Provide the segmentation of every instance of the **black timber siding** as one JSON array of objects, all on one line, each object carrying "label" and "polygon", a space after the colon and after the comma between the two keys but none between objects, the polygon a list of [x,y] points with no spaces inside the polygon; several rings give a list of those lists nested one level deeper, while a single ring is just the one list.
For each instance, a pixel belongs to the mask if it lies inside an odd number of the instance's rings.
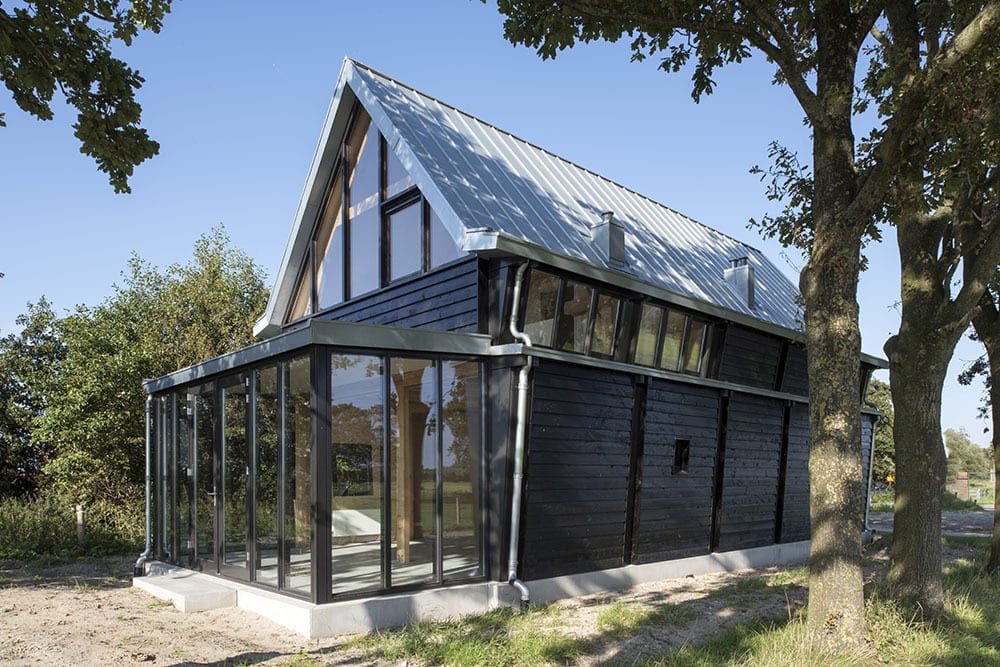
[{"label": "black timber siding", "polygon": [[486,303],[481,303],[480,294],[485,292],[485,275],[481,276],[479,259],[473,256],[450,264],[431,272],[392,285],[321,313],[317,317],[324,319],[402,327],[478,333],[481,327],[481,308],[485,309]]},{"label": "black timber siding", "polygon": [[789,412],[788,427],[788,447],[786,461],[780,542],[790,542],[810,539],[809,484],[808,458],[809,454],[809,432],[808,405],[793,404],[788,407]]},{"label": "black timber siding", "polygon": [[728,551],[772,544],[775,540],[775,526],[778,498],[778,485],[784,412],[784,402],[774,399],[735,393],[730,397],[722,494],[718,551]]},{"label": "black timber siding", "polygon": [[719,379],[726,381],[771,390],[776,389],[780,364],[782,343],[778,338],[730,324],[726,331],[719,373]]},{"label": "black timber siding", "polygon": [[788,344],[784,370],[780,390],[784,392],[804,396],[808,394],[807,360],[805,347],[798,344]]},{"label": "black timber siding", "polygon": [[526,479],[527,488],[522,562],[524,578],[534,579],[621,566],[624,562],[624,543],[634,387],[630,375],[571,365],[545,362],[534,370],[530,433]]},{"label": "black timber siding", "polygon": [[[645,563],[709,553],[710,549],[712,521],[713,481],[718,430],[719,390],[657,380],[652,380],[649,386],[646,405],[645,437],[641,468],[641,482],[638,494],[634,562]],[[675,474],[673,470],[675,442],[679,439],[688,440],[690,444],[688,472]]]},{"label": "black timber siding", "polygon": [[861,418],[861,444],[862,466],[862,482],[865,498],[865,507],[867,507],[870,500],[869,496],[871,492],[869,485],[870,468],[874,429],[877,419],[875,415],[862,413]]}]

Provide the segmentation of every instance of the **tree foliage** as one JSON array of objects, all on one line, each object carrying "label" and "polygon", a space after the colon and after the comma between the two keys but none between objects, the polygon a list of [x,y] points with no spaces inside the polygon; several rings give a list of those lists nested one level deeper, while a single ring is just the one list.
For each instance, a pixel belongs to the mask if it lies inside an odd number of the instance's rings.
[{"label": "tree foliage", "polygon": [[[1000,2],[966,3],[963,7],[892,0],[866,3],[727,0],[710,3],[675,0],[661,2],[580,0],[554,3],[543,0],[499,0],[507,40],[534,48],[545,59],[580,42],[629,38],[634,61],[658,56],[661,69],[673,73],[690,66],[695,100],[712,91],[714,70],[761,52],[776,67],[774,82],[787,86],[794,94],[813,133],[812,163],[807,171],[777,144],[779,163],[773,193],[776,198],[791,196],[802,205],[765,224],[765,231],[806,247],[809,258],[800,278],[809,353],[810,407],[810,506],[812,529],[808,638],[815,646],[834,650],[861,646],[864,636],[859,530],[864,485],[860,474],[860,417],[857,397],[860,361],[857,291],[863,242],[877,236],[877,223],[890,198],[890,189],[903,164],[912,158],[911,146],[929,107],[951,77],[973,77],[983,64],[979,47],[1000,32]],[[884,70],[892,92],[876,132],[858,142],[854,129],[859,100],[855,93],[864,54],[869,61],[891,55]],[[910,20],[942,38],[930,56],[912,58]],[[861,54],[872,34],[885,48]]]},{"label": "tree foliage", "polygon": [[48,400],[48,392],[57,380],[56,371],[65,356],[65,349],[57,330],[58,319],[50,303],[43,297],[36,303],[28,305],[28,311],[17,318],[16,323],[21,329],[18,334],[10,334],[0,339],[0,498],[24,495],[39,487],[42,468],[52,454],[51,445],[43,439],[32,437],[34,423],[44,413]]},{"label": "tree foliage", "polygon": [[253,323],[266,304],[267,294],[262,270],[243,252],[230,247],[228,237],[221,226],[196,241],[193,261],[159,270],[135,255],[112,295],[96,307],[80,306],[58,323],[58,332],[66,353],[58,368],[59,381],[48,388],[47,407],[35,422],[32,438],[50,444],[54,453],[44,469],[59,490],[85,504],[96,500],[125,502],[144,479],[144,379],[155,377],[251,343]]},{"label": "tree foliage", "polygon": [[948,456],[948,479],[954,482],[959,472],[966,472],[975,475],[989,474],[991,462],[988,452],[971,441],[965,429],[947,429],[944,433],[944,441]]},{"label": "tree foliage", "polygon": [[[140,125],[141,107],[134,95],[144,82],[138,72],[114,56],[112,49],[116,42],[128,47],[142,29],[158,33],[172,0],[84,0],[68,1],[23,0],[8,10],[0,6],[0,77],[17,105],[24,111],[42,120],[53,119],[51,103],[57,91],[79,112],[74,127],[82,152],[95,159],[99,169],[107,174],[116,192],[130,192],[128,180],[136,166],[159,152],[159,146]],[[0,126],[4,126],[4,114],[0,111]]]},{"label": "tree foliage", "polygon": [[874,433],[874,448],[872,464],[872,471],[873,483],[879,485],[885,485],[894,481],[895,471],[894,459],[895,449],[893,436],[894,414],[891,391],[888,383],[873,378],[870,383],[867,398],[867,402],[883,413],[879,420]]}]

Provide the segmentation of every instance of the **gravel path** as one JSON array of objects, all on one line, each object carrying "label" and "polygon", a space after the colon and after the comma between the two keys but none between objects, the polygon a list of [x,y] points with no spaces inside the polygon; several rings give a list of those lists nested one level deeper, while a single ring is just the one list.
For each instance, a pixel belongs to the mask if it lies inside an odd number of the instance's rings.
[{"label": "gravel path", "polygon": [[[993,506],[984,506],[984,511],[942,511],[942,530],[945,535],[958,536],[991,536],[993,527],[994,515]],[[893,527],[893,514],[886,512],[870,513],[869,520],[869,526],[878,534],[891,534]]]}]

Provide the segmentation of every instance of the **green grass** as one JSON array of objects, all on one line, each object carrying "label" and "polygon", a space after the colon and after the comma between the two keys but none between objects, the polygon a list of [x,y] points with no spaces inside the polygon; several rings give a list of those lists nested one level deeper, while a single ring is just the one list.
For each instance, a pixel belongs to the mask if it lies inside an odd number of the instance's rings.
[{"label": "green grass", "polygon": [[[950,511],[980,511],[983,509],[976,501],[962,501],[953,493],[946,491],[942,496],[942,509]],[[870,511],[875,512],[894,512],[894,495],[892,491],[883,491],[872,494],[870,504]]]},{"label": "green grass", "polygon": [[[946,538],[944,544],[974,548],[972,557],[951,562],[945,569],[946,614],[934,622],[923,622],[919,616],[898,606],[877,583],[866,588],[866,646],[859,654],[829,655],[811,651],[805,641],[806,615],[799,613],[782,620],[754,618],[714,635],[708,641],[649,656],[634,664],[650,666],[705,667],[720,665],[767,667],[802,665],[826,667],[881,665],[941,665],[957,667],[1000,664],[1000,576],[986,575],[982,569],[990,544],[990,538]],[[565,607],[540,606],[520,615],[505,609],[448,623],[422,623],[409,629],[369,635],[353,641],[353,645],[364,649],[367,658],[396,662],[407,661],[430,665],[485,665],[492,666],[570,664],[587,657],[594,659],[612,641],[629,641],[657,628],[688,625],[695,617],[695,612],[684,604],[640,604],[617,600],[600,604],[596,618],[596,633],[582,637],[567,636],[562,625],[572,622]],[[748,602],[776,587],[807,585],[808,568],[798,567],[770,576],[749,575],[710,595]]]},{"label": "green grass", "polygon": [[552,606],[536,607],[523,614],[516,614],[508,609],[501,609],[483,615],[468,617],[449,623],[423,622],[411,627],[397,631],[371,634],[356,640],[351,645],[365,649],[366,658],[380,658],[393,662],[412,659],[426,664],[479,665],[487,667],[503,667],[519,665],[562,664],[572,663],[577,657],[584,654],[588,646],[587,641],[564,636],[551,627]]}]

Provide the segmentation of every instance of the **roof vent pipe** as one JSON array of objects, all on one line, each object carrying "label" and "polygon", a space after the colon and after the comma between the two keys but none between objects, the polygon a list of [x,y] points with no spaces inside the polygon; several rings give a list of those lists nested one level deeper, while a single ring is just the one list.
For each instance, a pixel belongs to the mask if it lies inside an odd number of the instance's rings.
[{"label": "roof vent pipe", "polygon": [[590,234],[602,257],[612,264],[626,265],[625,232],[624,225],[615,218],[612,210],[601,213],[601,221],[590,225]]},{"label": "roof vent pipe", "polygon": [[742,299],[746,306],[751,309],[755,309],[755,285],[754,268],[750,264],[747,256],[730,259],[730,267],[724,270],[724,279],[727,286],[735,295]]}]

